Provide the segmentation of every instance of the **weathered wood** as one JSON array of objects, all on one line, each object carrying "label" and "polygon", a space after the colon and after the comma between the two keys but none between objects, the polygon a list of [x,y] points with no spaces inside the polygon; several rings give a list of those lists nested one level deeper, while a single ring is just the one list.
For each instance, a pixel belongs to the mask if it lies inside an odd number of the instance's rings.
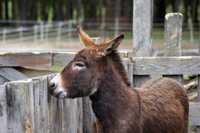
[{"label": "weathered wood", "polygon": [[134,64],[133,74],[138,75],[151,75],[155,74],[166,75],[178,75],[191,74],[195,75],[200,73],[200,57],[196,56],[195,57],[185,56],[186,57],[183,56],[179,57],[142,57],[134,58],[132,59]]},{"label": "weathered wood", "polygon": [[41,132],[45,133],[49,133],[49,118],[48,113],[49,109],[48,104],[48,95],[47,82],[47,78],[45,77],[39,77],[41,78],[33,79],[31,83],[30,83],[33,89],[33,93],[34,109],[33,108],[34,112],[34,132],[38,133]]},{"label": "weathered wood", "polygon": [[[197,78],[198,82],[197,91],[198,96],[197,94],[197,101],[200,102],[200,75],[198,75]],[[200,125],[199,125],[195,128],[197,128],[197,133],[200,133]]]},{"label": "weathered wood", "polygon": [[194,102],[190,103],[189,117],[190,123],[192,126],[200,126],[200,103],[198,102]]},{"label": "weathered wood", "polygon": [[7,114],[8,114],[7,118],[7,123],[8,129],[7,133],[26,133],[33,132],[34,128],[33,103],[33,90],[29,83],[31,82],[29,81],[23,81],[21,82],[14,82],[8,83],[6,87],[7,103]]},{"label": "weathered wood", "polygon": [[[165,50],[164,55],[167,56],[181,56],[181,41],[182,29],[183,15],[180,13],[167,13],[165,17],[165,33],[164,31],[165,39]],[[177,75],[173,75],[173,78],[179,81],[182,81],[182,76]]]},{"label": "weathered wood", "polygon": [[7,120],[7,108],[6,93],[6,86],[4,85],[0,85],[0,123],[1,121],[0,128],[0,133],[7,133],[7,123],[8,125]]},{"label": "weathered wood", "polygon": [[133,52],[134,56],[150,56],[151,52],[151,38],[152,20],[152,0],[134,0],[133,9]]},{"label": "weathered wood", "polygon": [[78,99],[65,99],[63,102],[63,110],[61,114],[63,115],[63,120],[62,125],[63,123],[63,129],[62,133],[83,133],[83,116],[82,99],[80,98]]},{"label": "weathered wood", "polygon": [[89,98],[83,98],[83,132],[86,133],[93,133],[95,129],[93,128],[95,128],[95,124],[96,120],[95,116],[92,110],[91,104],[91,100],[90,102]]},{"label": "weathered wood", "polygon": [[4,84],[4,83],[9,81],[2,76],[0,76],[0,85]]},{"label": "weathered wood", "polygon": [[61,114],[62,108],[62,101],[51,96],[49,98],[49,122],[50,128],[49,126],[50,133],[62,133],[62,112]]},{"label": "weathered wood", "polygon": [[10,81],[23,80],[27,78],[27,76],[22,73],[18,71],[13,68],[10,68],[0,67],[0,76],[4,77],[6,80]]},{"label": "weathered wood", "polygon": [[25,67],[38,68],[42,68],[40,69],[44,68],[49,67],[51,66],[51,62],[52,58],[51,59],[51,54],[45,53],[39,53],[41,54],[35,53],[17,53],[13,54],[1,54],[0,57],[0,66],[8,66],[6,67],[11,66],[11,67],[18,66]]},{"label": "weathered wood", "polygon": [[166,13],[165,20],[165,44],[164,42],[165,46],[165,54],[163,55],[168,56],[180,56],[181,54],[181,41],[182,29],[183,15],[180,13],[168,13],[167,15]]}]

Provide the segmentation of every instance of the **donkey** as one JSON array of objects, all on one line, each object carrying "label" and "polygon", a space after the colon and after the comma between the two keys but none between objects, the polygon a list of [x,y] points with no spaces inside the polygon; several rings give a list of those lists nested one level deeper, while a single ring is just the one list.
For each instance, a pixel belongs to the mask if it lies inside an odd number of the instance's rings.
[{"label": "donkey", "polygon": [[50,81],[50,87],[53,95],[59,98],[72,98],[89,96],[92,102],[92,108],[101,125],[103,133],[187,133],[188,121],[188,107],[189,109],[188,99],[183,87],[175,80],[167,78],[163,78],[152,81],[148,81],[139,88],[131,88],[127,75],[119,55],[116,50],[125,36],[122,34],[111,40],[102,42],[98,45],[95,44],[89,35],[84,32],[81,28],[78,28],[79,38],[86,47],[77,53],[72,61],[58,74]]}]

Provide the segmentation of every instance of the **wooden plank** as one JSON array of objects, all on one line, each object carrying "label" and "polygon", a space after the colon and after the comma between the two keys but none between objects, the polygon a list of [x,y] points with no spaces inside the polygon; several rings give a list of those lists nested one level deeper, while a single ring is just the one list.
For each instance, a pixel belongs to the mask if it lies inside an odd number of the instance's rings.
[{"label": "wooden plank", "polygon": [[[197,91],[198,95],[197,96],[197,101],[200,102],[200,75],[198,75],[197,78],[198,82]],[[198,133],[200,133],[200,126],[199,124],[196,128],[197,132]]]},{"label": "wooden plank", "polygon": [[87,97],[88,98],[83,98],[83,132],[86,133],[92,133],[96,130],[95,127],[96,122],[96,118],[92,110],[91,103],[90,99]]},{"label": "wooden plank", "polygon": [[150,56],[151,54],[151,38],[152,20],[152,9],[153,11],[152,4],[152,0],[134,0],[133,14],[133,52],[134,56]]},{"label": "wooden plank", "polygon": [[191,102],[190,105],[189,115],[190,125],[195,126],[200,126],[200,103],[198,102]]},{"label": "wooden plank", "polygon": [[167,15],[166,13],[165,20],[165,33],[164,31],[165,39],[165,54],[163,55],[168,56],[180,56],[181,54],[181,39],[182,31],[183,15],[180,13],[168,13]]},{"label": "wooden plank", "polygon": [[52,66],[51,65],[51,59],[52,61],[51,54],[49,53],[13,53],[15,54],[10,53],[12,54],[6,54],[0,55],[0,66],[20,66],[25,67],[38,68],[42,68],[40,69],[44,68]]},{"label": "wooden plank", "polygon": [[30,133],[34,131],[34,124],[33,107],[33,91],[32,86],[29,85],[30,81],[21,81],[19,82],[15,81],[17,82],[12,82],[8,83],[6,87],[7,103],[7,111],[8,117],[7,122],[9,123],[8,126],[8,132],[6,133]]},{"label": "wooden plank", "polygon": [[196,56],[190,57],[192,56],[182,56],[178,57],[144,57],[132,58],[132,62],[134,63],[133,74],[138,75],[151,75],[155,74],[166,75],[178,75],[187,74],[196,75],[200,73],[200,57]]},{"label": "wooden plank", "polygon": [[2,85],[6,82],[8,82],[8,80],[1,76],[0,77],[0,85]]},{"label": "wooden plank", "polygon": [[0,133],[7,133],[7,123],[8,125],[7,120],[7,108],[6,93],[6,89],[5,85],[0,85],[0,123],[1,121],[0,128]]},{"label": "wooden plank", "polygon": [[4,77],[6,80],[10,81],[23,80],[27,78],[27,76],[13,68],[10,68],[0,67],[0,76]]},{"label": "wooden plank", "polygon": [[62,127],[63,128],[62,133],[83,133],[83,112],[82,99],[80,98],[78,99],[67,99],[63,100],[63,109],[62,114],[63,118],[62,123],[63,124]]},{"label": "wooden plank", "polygon": [[49,133],[62,133],[62,112],[63,108],[62,105],[62,101],[54,97],[50,96],[49,99]]},{"label": "wooden plank", "polygon": [[33,79],[31,83],[33,87],[33,92],[34,98],[33,96],[34,106],[34,132],[38,133],[42,132],[43,133],[49,133],[49,120],[48,109],[49,111],[48,104],[48,96],[47,81],[47,77],[43,77],[45,76],[41,77],[40,77]]}]

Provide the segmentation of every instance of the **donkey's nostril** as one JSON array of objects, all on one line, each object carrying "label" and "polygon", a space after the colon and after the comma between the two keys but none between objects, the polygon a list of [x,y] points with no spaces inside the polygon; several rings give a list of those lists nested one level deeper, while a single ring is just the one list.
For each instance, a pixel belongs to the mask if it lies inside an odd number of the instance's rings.
[{"label": "donkey's nostril", "polygon": [[49,87],[52,88],[56,88],[56,84],[54,82],[50,82],[50,83]]}]

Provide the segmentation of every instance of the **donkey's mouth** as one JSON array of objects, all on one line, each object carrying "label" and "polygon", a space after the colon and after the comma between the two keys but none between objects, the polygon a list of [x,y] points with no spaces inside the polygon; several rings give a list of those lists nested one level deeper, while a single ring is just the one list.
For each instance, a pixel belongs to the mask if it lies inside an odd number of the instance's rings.
[{"label": "donkey's mouth", "polygon": [[67,93],[63,88],[57,87],[51,87],[50,85],[49,89],[51,94],[56,97],[61,99],[66,98],[67,98]]},{"label": "donkey's mouth", "polygon": [[67,96],[67,92],[63,91],[58,91],[60,92],[55,92],[54,96],[55,94],[55,97],[62,99],[62,98],[66,98]]}]

